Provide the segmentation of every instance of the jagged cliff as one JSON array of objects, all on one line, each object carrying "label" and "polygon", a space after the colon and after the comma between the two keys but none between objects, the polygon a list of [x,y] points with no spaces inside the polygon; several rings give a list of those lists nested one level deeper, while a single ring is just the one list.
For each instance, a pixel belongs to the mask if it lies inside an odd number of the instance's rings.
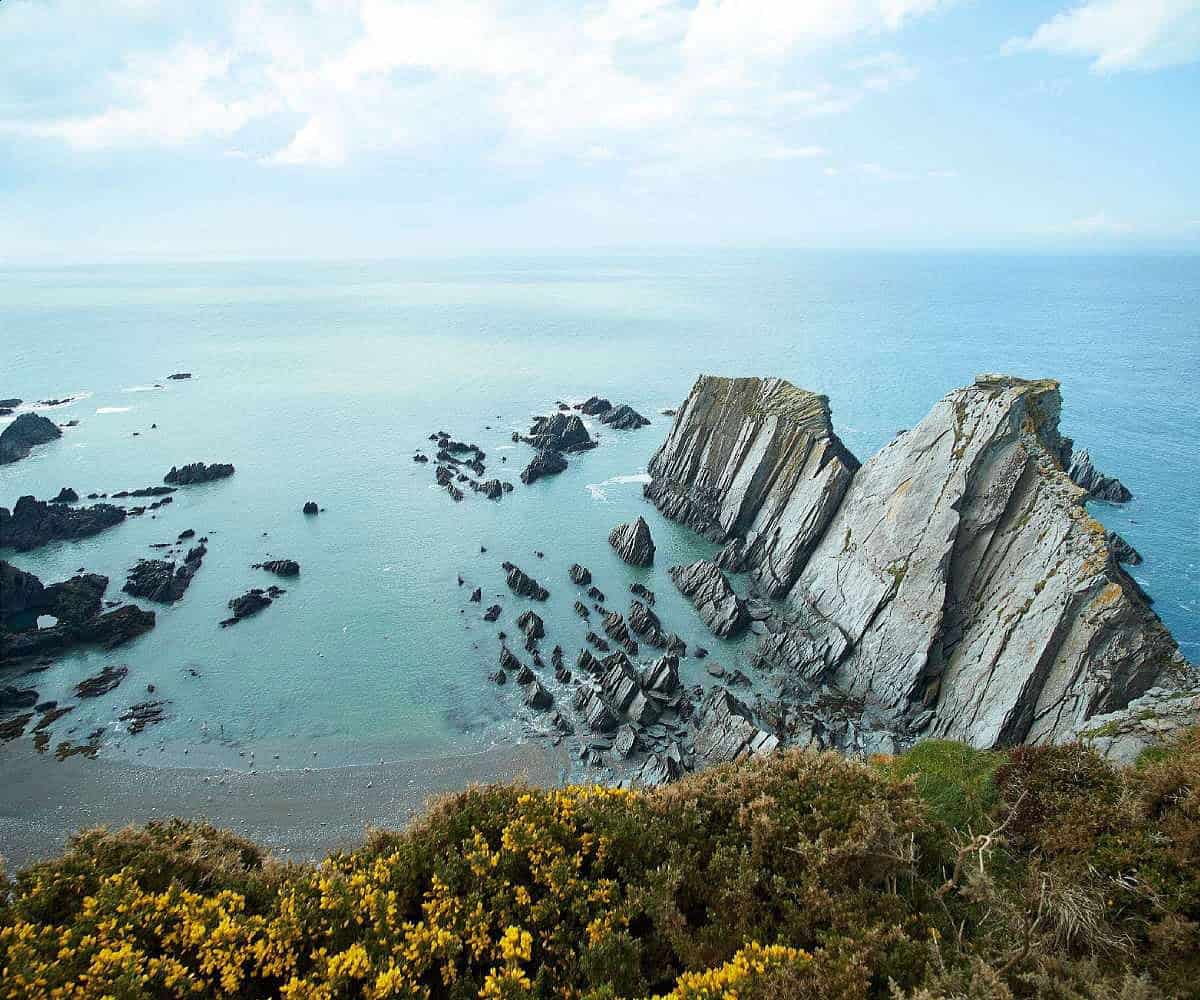
[{"label": "jagged cliff", "polygon": [[1057,382],[987,375],[945,397],[918,426],[898,436],[860,468],[832,431],[825,399],[776,380],[701,378],[680,411],[667,441],[651,462],[647,495],[667,514],[726,544],[722,566],[748,569],[773,597],[786,592],[787,621],[760,642],[760,661],[811,683],[827,683],[888,713],[902,731],[952,737],[981,746],[1064,740],[1090,716],[1116,710],[1157,684],[1171,684],[1186,668],[1172,637],[1113,558],[1103,529],[1084,509],[1085,494],[1063,470],[1064,443],[1057,430],[1061,398]]},{"label": "jagged cliff", "polygon": [[721,563],[726,569],[751,571],[765,594],[780,597],[790,589],[826,527],[859,464],[832,430],[828,398],[799,389],[782,379],[700,377],[677,416],[666,441],[649,463],[652,480],[644,492],[666,516],[684,523],[714,542],[732,542]]}]

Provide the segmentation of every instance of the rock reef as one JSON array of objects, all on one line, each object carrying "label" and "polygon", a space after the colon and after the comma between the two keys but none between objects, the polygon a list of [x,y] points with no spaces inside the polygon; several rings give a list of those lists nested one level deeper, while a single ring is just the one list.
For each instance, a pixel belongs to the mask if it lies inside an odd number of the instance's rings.
[{"label": "rock reef", "polygon": [[236,470],[232,464],[224,463],[215,463],[208,465],[202,462],[195,462],[179,467],[173,466],[165,476],[163,481],[168,484],[177,485],[188,485],[202,483],[232,476]]},{"label": "rock reef", "polygon": [[46,443],[61,437],[62,433],[58,426],[45,417],[34,413],[24,413],[15,418],[0,434],[0,465],[13,463],[28,456],[34,446]]},{"label": "rock reef", "polygon": [[1061,401],[1057,382],[982,374],[974,384],[947,394],[918,426],[900,435],[861,467],[832,431],[827,401],[777,379],[700,378],[680,409],[667,440],[652,460],[646,494],[663,512],[726,546],[718,563],[731,571],[747,571],[765,594],[784,599],[785,617],[761,636],[757,659],[789,683],[824,684],[880,714],[901,735],[938,735],[982,746],[1062,742],[1093,716],[1119,710],[1154,686],[1175,687],[1187,668],[1174,641],[1133,581],[1119,568],[1103,528],[1086,511],[1087,494],[1065,471],[1071,447],[1057,430]]},{"label": "rock reef", "polygon": [[126,518],[127,512],[120,507],[110,504],[98,504],[86,507],[73,508],[64,504],[41,501],[32,496],[22,496],[10,511],[0,506],[0,548],[12,548],[18,551],[28,551],[53,541],[89,537],[117,524]]}]

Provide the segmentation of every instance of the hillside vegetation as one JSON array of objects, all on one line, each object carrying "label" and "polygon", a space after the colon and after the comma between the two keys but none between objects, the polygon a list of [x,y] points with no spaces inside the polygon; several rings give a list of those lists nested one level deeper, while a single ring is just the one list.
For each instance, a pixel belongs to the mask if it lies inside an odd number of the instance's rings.
[{"label": "hillside vegetation", "polygon": [[363,846],[314,865],[279,864],[251,843],[205,825],[174,821],[114,832],[82,831],[61,856],[14,875],[0,906],[0,997],[500,997],[857,998],[1150,998],[1200,995],[1200,734],[1122,772],[1077,745],[981,753],[953,743],[928,742],[902,757],[856,763],[832,754],[785,752],[768,760],[718,768],[650,793],[578,786],[549,792],[511,785],[475,788],[442,800],[406,832],[376,832]]}]

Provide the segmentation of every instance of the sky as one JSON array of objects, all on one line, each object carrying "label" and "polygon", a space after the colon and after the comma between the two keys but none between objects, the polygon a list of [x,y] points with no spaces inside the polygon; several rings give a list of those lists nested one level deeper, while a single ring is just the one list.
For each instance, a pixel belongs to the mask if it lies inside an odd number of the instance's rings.
[{"label": "sky", "polygon": [[0,263],[119,258],[379,257],[502,250],[748,246],[1200,251],[1200,0],[396,0],[0,0]]}]

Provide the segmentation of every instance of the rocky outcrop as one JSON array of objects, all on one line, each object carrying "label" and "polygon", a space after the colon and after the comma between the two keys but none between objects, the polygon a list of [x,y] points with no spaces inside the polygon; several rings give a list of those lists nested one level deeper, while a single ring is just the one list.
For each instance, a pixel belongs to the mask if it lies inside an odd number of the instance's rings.
[{"label": "rocky outcrop", "polygon": [[60,438],[63,433],[52,421],[36,413],[24,413],[15,418],[0,434],[0,465],[13,463],[28,456],[33,447]]},{"label": "rocky outcrop", "polygon": [[103,596],[109,581],[104,575],[83,573],[63,581],[46,586],[44,610],[60,621],[71,624],[81,624],[99,615]]},{"label": "rocky outcrop", "polygon": [[734,571],[748,570],[768,596],[781,597],[793,584],[837,508],[859,464],[832,430],[828,398],[800,389],[781,379],[701,377],[677,414],[667,439],[648,464],[652,479],[644,494],[666,515],[718,543],[733,543],[738,557],[721,565]]},{"label": "rocky outcrop", "polygon": [[1071,734],[1071,738],[1089,746],[1108,759],[1122,765],[1133,764],[1144,750],[1160,747],[1200,724],[1200,685],[1187,688],[1153,688],[1121,709],[1107,714],[1093,716]]},{"label": "rocky outcrop", "polygon": [[79,495],[75,490],[69,487],[63,486],[57,495],[48,502],[53,503],[74,503],[79,501]]},{"label": "rocky outcrop", "polygon": [[164,478],[164,483],[176,485],[188,485],[202,483],[232,476],[236,470],[232,464],[222,463],[215,463],[208,465],[202,462],[194,462],[180,468],[173,465]]},{"label": "rocky outcrop", "polygon": [[625,430],[630,430],[649,425],[650,421],[631,407],[625,404],[621,404],[604,411],[599,416],[600,422],[614,429]]},{"label": "rocky outcrop", "polygon": [[589,569],[575,562],[570,568],[569,573],[572,582],[578,586],[587,586],[592,583],[592,576]]},{"label": "rocky outcrop", "polygon": [[529,485],[544,477],[561,473],[567,468],[567,461],[560,451],[548,450],[543,450],[538,452],[521,473],[520,478],[523,483]]},{"label": "rocky outcrop", "polygon": [[731,637],[745,630],[750,622],[746,601],[737,595],[720,569],[711,561],[701,560],[686,566],[675,566],[670,571],[671,579],[682,593],[693,603],[702,618],[714,634],[721,637]]},{"label": "rocky outcrop", "polygon": [[202,543],[190,550],[184,560],[178,565],[172,560],[150,560],[140,559],[130,570],[122,590],[136,597],[140,597],[160,603],[174,603],[182,598],[195,574],[201,566],[206,549]]},{"label": "rocky outcrop", "polygon": [[1137,550],[1117,532],[1109,530],[1107,534],[1108,544],[1113,557],[1119,564],[1139,565],[1143,562],[1143,558]]},{"label": "rocky outcrop", "polygon": [[300,565],[297,561],[290,559],[278,559],[256,564],[251,568],[261,569],[282,577],[293,577],[300,574]]},{"label": "rocky outcrop", "polygon": [[648,566],[653,564],[655,548],[648,525],[640,515],[635,521],[618,525],[610,533],[608,539],[609,543],[626,563],[636,566]]},{"label": "rocky outcrop", "polygon": [[541,601],[545,601],[549,596],[549,591],[518,567],[510,562],[503,562],[502,567],[506,573],[506,582],[509,588],[519,596]]},{"label": "rocky outcrop", "polygon": [[51,627],[0,635],[0,663],[41,655],[60,653],[82,644],[96,644],[112,649],[152,629],[155,624],[155,614],[130,603],[80,623],[63,622]]},{"label": "rocky outcrop", "polygon": [[319,507],[316,501],[309,500],[304,503],[302,510],[303,514],[307,516],[315,516],[319,514]]},{"label": "rocky outcrop", "polygon": [[755,725],[752,710],[726,689],[715,686],[702,703],[695,745],[697,757],[707,766],[736,761],[748,757],[768,754],[779,746],[779,738]]},{"label": "rocky outcrop", "polygon": [[1100,473],[1094,466],[1087,449],[1071,454],[1071,442],[1065,442],[1064,456],[1069,456],[1068,475],[1073,482],[1087,492],[1089,497],[1111,503],[1124,503],[1134,498],[1133,494],[1118,479]]},{"label": "rocky outcrop", "polygon": [[583,414],[599,416],[613,409],[612,403],[608,399],[593,395],[577,407]]},{"label": "rocky outcrop", "polygon": [[41,609],[46,605],[45,589],[39,578],[34,574],[23,571],[4,560],[0,560],[0,625],[27,612]]},{"label": "rocky outcrop", "polygon": [[265,590],[260,588],[253,588],[242,595],[229,601],[228,606],[232,613],[231,617],[220,622],[221,627],[228,627],[237,623],[241,620],[256,614],[273,603],[274,599],[284,593],[282,589],[273,586]]},{"label": "rocky outcrop", "polygon": [[[945,397],[917,427],[899,435],[860,469],[833,438],[824,401],[779,382],[700,379],[651,465],[655,480],[647,492],[661,508],[719,541],[742,541],[741,562],[775,593],[790,577],[784,618],[774,622],[760,641],[759,662],[792,677],[830,685],[911,733],[955,738],[980,746],[1066,741],[1092,717],[1121,709],[1153,686],[1175,687],[1187,668],[1171,636],[1112,556],[1106,534],[1083,506],[1088,495],[1073,483],[1061,464],[1069,451],[1057,428],[1061,401],[1057,382],[987,375]],[[762,395],[790,400],[809,416],[815,439],[803,449],[795,426],[781,449],[782,420],[776,419],[764,443],[768,419],[749,403]],[[747,499],[773,495],[760,484],[789,482],[766,546],[752,526],[770,507]],[[812,448],[825,449],[827,457],[814,463]]]},{"label": "rocky outcrop", "polygon": [[536,417],[528,435],[521,439],[541,450],[548,450],[568,453],[585,451],[596,447],[596,442],[592,440],[583,422],[579,416],[559,412],[552,415]]},{"label": "rocky outcrop", "polygon": [[33,496],[22,496],[10,511],[0,506],[0,548],[12,548],[18,551],[27,551],[56,540],[70,540],[94,535],[124,520],[127,512],[120,507],[110,504],[98,504],[87,507],[76,508],[36,500]]}]

